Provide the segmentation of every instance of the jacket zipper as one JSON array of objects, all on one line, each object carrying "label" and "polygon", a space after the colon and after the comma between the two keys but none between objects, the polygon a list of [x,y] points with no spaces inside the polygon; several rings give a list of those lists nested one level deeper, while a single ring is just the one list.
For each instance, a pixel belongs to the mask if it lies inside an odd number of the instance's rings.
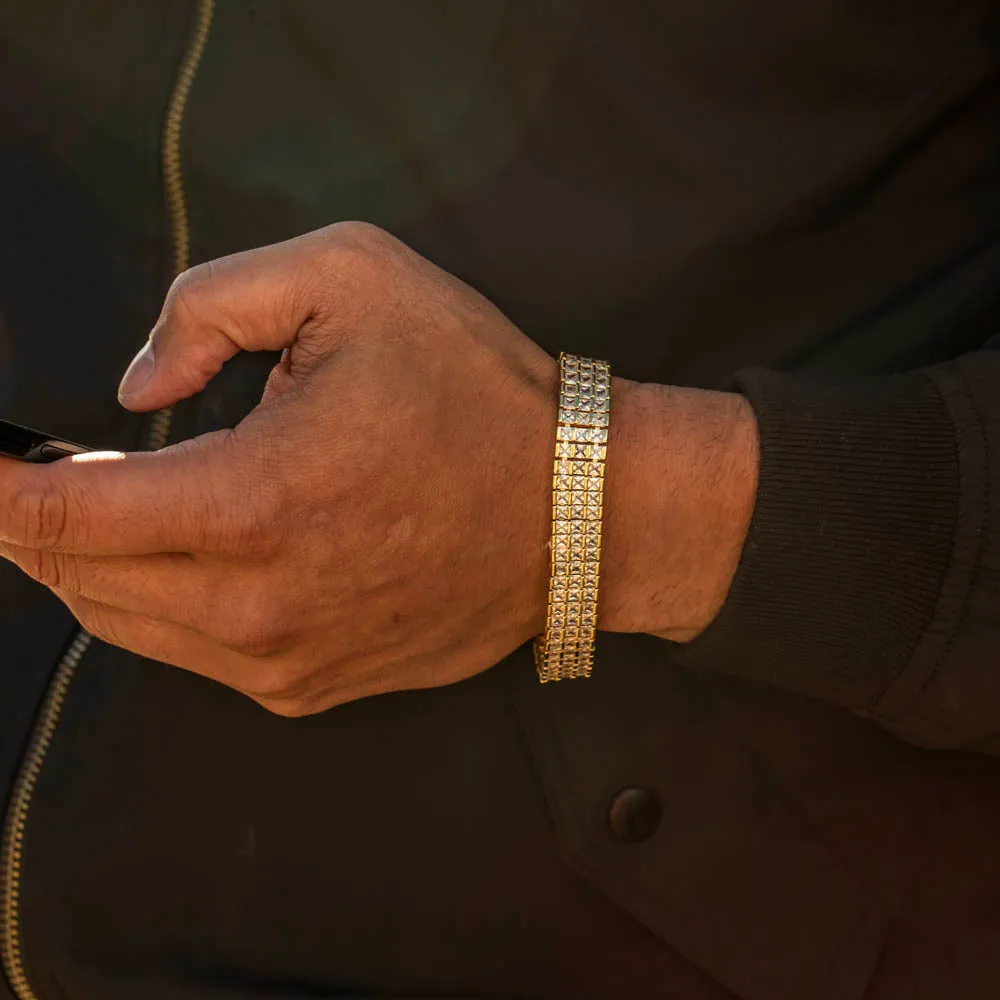
[{"label": "jacket zipper", "polygon": [[[74,675],[93,638],[88,632],[79,628],[52,676],[14,785],[0,843],[0,954],[5,975],[17,1000],[39,1000],[26,975],[22,944],[20,915],[22,879],[28,818],[32,799]],[[209,35],[216,0],[197,0],[195,22],[168,102],[161,142],[161,170],[171,231],[174,276],[189,268],[190,232],[180,155],[180,137],[187,100]],[[172,407],[154,412],[146,438],[146,450],[158,450],[166,444],[171,425]]]}]

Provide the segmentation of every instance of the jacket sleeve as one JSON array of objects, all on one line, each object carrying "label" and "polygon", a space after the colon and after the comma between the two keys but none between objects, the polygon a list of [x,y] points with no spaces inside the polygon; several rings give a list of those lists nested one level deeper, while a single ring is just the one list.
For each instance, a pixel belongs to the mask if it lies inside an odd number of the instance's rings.
[{"label": "jacket sleeve", "polygon": [[761,462],[755,510],[731,591],[717,619],[693,642],[672,647],[673,659],[692,669],[726,672],[840,704],[919,745],[1000,754],[1000,336],[978,351],[907,374],[836,383],[759,369],[741,370],[733,385],[751,401],[761,430]]}]

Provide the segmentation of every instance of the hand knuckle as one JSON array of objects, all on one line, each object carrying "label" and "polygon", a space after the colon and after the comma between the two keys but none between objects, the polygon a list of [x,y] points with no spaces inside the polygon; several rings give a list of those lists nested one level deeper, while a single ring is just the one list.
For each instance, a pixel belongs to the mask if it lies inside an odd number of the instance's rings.
[{"label": "hand knuckle", "polygon": [[370,223],[355,221],[335,223],[330,229],[331,239],[326,253],[321,255],[318,261],[320,276],[328,274],[341,281],[344,275],[349,275],[353,282],[372,286],[384,281],[396,253],[403,245],[389,233]]},{"label": "hand knuckle", "polygon": [[266,659],[274,654],[276,650],[276,646],[265,632],[251,628],[246,628],[230,640],[227,644],[238,653],[249,657]]},{"label": "hand knuckle", "polygon": [[286,632],[272,609],[263,605],[259,598],[244,599],[237,609],[226,619],[222,629],[222,639],[223,643],[241,654],[253,657],[267,658],[273,656],[279,651]]},{"label": "hand knuckle", "polygon": [[369,222],[358,220],[346,220],[333,224],[330,228],[331,233],[340,241],[363,245],[374,244],[382,242],[389,238],[389,234],[383,229]]},{"label": "hand knuckle", "polygon": [[9,516],[15,536],[25,547],[44,548],[59,544],[66,536],[69,517],[69,504],[65,492],[54,487],[20,489],[12,498],[9,509]]},{"label": "hand knuckle", "polygon": [[223,645],[236,652],[247,655],[255,655],[260,651],[259,638],[253,634],[253,630],[249,623],[231,613],[217,622],[213,630],[213,637]]},{"label": "hand knuckle", "polygon": [[198,298],[206,286],[211,280],[213,268],[212,261],[195,265],[183,271],[174,278],[168,291],[166,301],[170,306],[179,302],[188,305]]},{"label": "hand knuckle", "polygon": [[186,325],[198,322],[209,310],[208,296],[215,279],[216,268],[214,262],[206,261],[181,272],[172,282],[165,298],[156,327]]},{"label": "hand knuckle", "polygon": [[299,718],[311,714],[309,705],[304,700],[282,698],[278,697],[254,696],[255,701],[272,714],[287,718]]},{"label": "hand knuckle", "polygon": [[303,679],[301,670],[295,662],[289,660],[269,662],[258,669],[249,688],[254,696],[270,700],[287,702],[298,698],[299,694],[298,688],[301,686]]}]

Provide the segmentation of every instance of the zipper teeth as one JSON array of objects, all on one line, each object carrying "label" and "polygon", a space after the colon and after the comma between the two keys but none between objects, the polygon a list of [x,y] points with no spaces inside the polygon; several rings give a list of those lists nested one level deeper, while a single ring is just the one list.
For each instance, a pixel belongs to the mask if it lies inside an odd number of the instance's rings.
[{"label": "zipper teeth", "polygon": [[[79,629],[54,672],[33,730],[12,793],[0,840],[0,957],[5,975],[17,1000],[40,1000],[27,979],[22,949],[20,921],[20,895],[28,815],[35,790],[75,672],[93,638],[87,631]],[[161,168],[172,237],[174,277],[188,268],[190,253],[190,230],[180,156],[180,138],[186,104],[210,31],[216,0],[198,0],[195,23],[171,93],[165,117],[161,148]],[[153,413],[146,440],[147,450],[158,450],[166,444],[171,424],[172,408],[168,407]]]},{"label": "zipper teeth", "polygon": [[[175,277],[188,269],[190,261],[190,227],[183,181],[180,137],[187,101],[208,39],[214,12],[215,0],[199,0],[194,29],[178,73],[165,116],[161,147],[162,151],[162,174],[168,212],[171,226],[173,249],[173,273]],[[156,412],[153,416],[147,440],[147,450],[158,450],[166,444],[171,425],[172,407],[167,407]]]},{"label": "zipper teeth", "polygon": [[27,816],[31,800],[75,670],[93,637],[84,630],[79,630],[53,676],[26,752],[24,761],[13,790],[10,809],[6,818],[2,844],[3,869],[0,876],[0,933],[2,937],[4,970],[15,996],[22,1000],[38,1000],[26,977],[21,948],[19,921],[19,896]]}]

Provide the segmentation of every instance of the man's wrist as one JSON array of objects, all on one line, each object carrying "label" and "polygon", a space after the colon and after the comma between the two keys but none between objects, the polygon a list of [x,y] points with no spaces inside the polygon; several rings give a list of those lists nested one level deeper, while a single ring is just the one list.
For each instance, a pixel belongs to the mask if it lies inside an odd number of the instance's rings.
[{"label": "man's wrist", "polygon": [[749,527],[756,492],[759,448],[756,420],[747,399],[737,394],[674,387],[612,379],[611,425],[608,446],[598,617],[598,628],[606,631],[643,632],[680,642],[692,640],[718,615],[728,593]]}]

